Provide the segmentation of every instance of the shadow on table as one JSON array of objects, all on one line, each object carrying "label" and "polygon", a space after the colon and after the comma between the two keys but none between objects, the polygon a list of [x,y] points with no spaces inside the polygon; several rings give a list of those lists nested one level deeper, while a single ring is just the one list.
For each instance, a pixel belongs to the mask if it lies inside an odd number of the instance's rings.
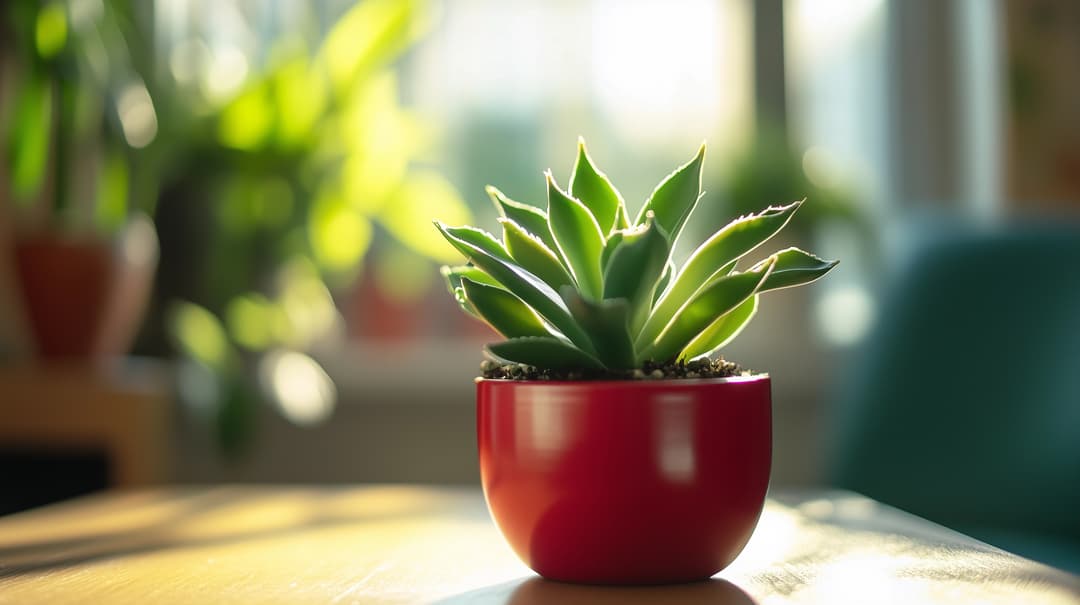
[{"label": "shadow on table", "polygon": [[721,605],[753,605],[757,603],[748,594],[731,582],[721,579],[713,579],[702,582],[675,585],[630,587],[568,584],[534,577],[529,579],[512,581],[463,593],[438,601],[436,605],[532,605],[623,604],[630,603],[675,605],[707,603]]}]

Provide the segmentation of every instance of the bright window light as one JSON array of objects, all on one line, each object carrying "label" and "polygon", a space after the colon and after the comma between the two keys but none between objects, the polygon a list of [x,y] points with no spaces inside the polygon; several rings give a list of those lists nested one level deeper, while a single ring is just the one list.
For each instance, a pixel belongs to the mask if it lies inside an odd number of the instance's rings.
[{"label": "bright window light", "polygon": [[643,0],[597,0],[561,3],[533,0],[505,3],[492,0],[461,0],[445,3],[443,20],[412,57],[411,86],[426,115],[456,116],[480,113],[548,120],[544,132],[577,125],[570,139],[598,121],[626,140],[645,144],[698,142],[708,136],[714,148],[722,146],[714,136],[732,137],[748,135],[746,116],[750,113],[749,3],[737,0],[683,0],[651,3]]}]

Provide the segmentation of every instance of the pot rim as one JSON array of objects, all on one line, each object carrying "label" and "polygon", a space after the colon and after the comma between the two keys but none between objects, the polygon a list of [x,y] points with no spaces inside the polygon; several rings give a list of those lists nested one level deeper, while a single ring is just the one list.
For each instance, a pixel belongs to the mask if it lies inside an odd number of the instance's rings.
[{"label": "pot rim", "polygon": [[508,383],[533,386],[563,386],[586,387],[594,386],[599,387],[626,386],[634,385],[643,388],[666,388],[679,385],[698,386],[755,382],[763,380],[770,380],[770,376],[766,371],[745,376],[735,376],[719,378],[680,378],[646,379],[604,380],[523,380],[474,377],[474,383],[479,384],[484,382],[497,383]]}]

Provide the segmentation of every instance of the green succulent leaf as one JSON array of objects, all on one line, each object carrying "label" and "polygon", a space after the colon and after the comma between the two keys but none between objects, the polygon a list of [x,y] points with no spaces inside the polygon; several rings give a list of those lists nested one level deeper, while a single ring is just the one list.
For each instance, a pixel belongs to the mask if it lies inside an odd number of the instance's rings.
[{"label": "green succulent leaf", "polygon": [[537,237],[528,232],[511,219],[503,217],[499,219],[504,231],[504,241],[512,257],[521,267],[539,277],[556,291],[563,286],[573,284],[573,280],[564,268],[556,254]]},{"label": "green succulent leaf", "polygon": [[500,283],[510,292],[519,298],[575,344],[588,351],[592,351],[591,341],[571,317],[567,308],[557,293],[539,278],[520,267],[510,259],[505,259],[459,236],[463,233],[470,234],[473,230],[466,228],[450,228],[436,220],[435,225],[448,241],[473,263]]},{"label": "green succulent leaf", "polygon": [[[761,289],[762,292],[802,285],[815,281],[823,276],[839,263],[836,261],[827,261],[797,248],[789,248],[772,255],[776,257],[775,264],[769,277]],[[766,259],[754,266],[752,270],[756,270],[769,260]]]},{"label": "green succulent leaf", "polygon": [[711,354],[733,340],[751,320],[757,311],[759,295],[755,294],[733,309],[716,320],[690,342],[678,357],[682,360],[687,360]]},{"label": "green succulent leaf", "polygon": [[669,257],[663,272],[660,277],[653,295],[652,304],[654,305],[664,293],[676,274],[677,268],[673,260]]},{"label": "green succulent leaf", "polygon": [[605,265],[603,299],[627,299],[630,312],[630,330],[636,334],[648,316],[656,288],[669,258],[671,246],[667,236],[655,222],[650,211],[643,226],[618,232],[623,234],[616,248],[611,252],[609,260]]},{"label": "green succulent leaf", "polygon": [[633,369],[635,360],[634,355],[633,342],[628,329],[630,307],[625,299],[598,301],[592,301],[585,298],[574,288],[568,286],[559,290],[571,314],[590,336],[598,358],[606,367],[620,369]]},{"label": "green succulent leaf", "polygon": [[597,300],[601,298],[603,290],[602,284],[601,261],[605,238],[594,216],[585,205],[560,190],[549,172],[546,176],[548,185],[548,214],[551,233],[555,240],[559,252],[583,294]]},{"label": "green succulent leaf", "polygon": [[469,303],[479,317],[485,321],[500,334],[508,338],[527,336],[551,336],[543,322],[532,309],[518,298],[503,288],[475,282],[467,278],[462,278],[459,290],[463,292],[465,300]]},{"label": "green succulent leaf", "polygon": [[471,265],[463,265],[461,266],[441,266],[440,271],[446,283],[448,291],[453,295],[463,310],[472,315],[479,318],[476,312],[465,298],[461,282],[464,277],[472,280],[472,281],[498,287],[502,285],[481,270]]},{"label": "green succulent leaf", "polygon": [[638,225],[643,224],[649,211],[654,213],[656,222],[663,228],[673,242],[677,240],[683,225],[702,195],[701,189],[702,173],[706,146],[702,144],[694,158],[671,173],[660,183],[642,208],[635,222]]},{"label": "green succulent leaf", "polygon": [[734,220],[697,247],[682,267],[674,263],[671,250],[700,199],[705,146],[688,162],[671,173],[655,188],[634,222],[628,220],[625,201],[606,175],[597,168],[581,139],[568,187],[564,192],[547,171],[547,207],[543,209],[511,200],[493,186],[486,189],[501,216],[502,240],[480,229],[435,224],[446,239],[467,258],[470,264],[440,269],[450,291],[464,310],[489,324],[509,340],[486,347],[491,356],[544,369],[632,369],[650,361],[688,360],[711,354],[734,339],[756,314],[762,292],[807,284],[827,274],[837,264],[796,248],[785,249],[741,272],[735,270],[747,256],[786,225],[803,202],[774,207]]},{"label": "green succulent leaf", "polygon": [[554,337],[534,337],[515,338],[502,342],[489,344],[486,348],[490,354],[503,360],[530,365],[546,369],[604,369],[603,364],[593,356],[569,343]]},{"label": "green succulent leaf", "polygon": [[612,254],[622,241],[625,234],[625,229],[621,229],[612,232],[608,237],[601,255],[601,266],[602,272],[606,272],[608,264],[609,264]]},{"label": "green succulent leaf", "polygon": [[665,293],[657,302],[635,341],[637,346],[641,347],[654,340],[679,309],[685,305],[695,294],[716,277],[730,273],[737,260],[770,238],[785,226],[802,202],[797,202],[785,206],[768,208],[759,213],[741,218],[731,222],[711,237],[694,251]]},{"label": "green succulent leaf", "polygon": [[606,175],[595,167],[586,149],[584,139],[579,137],[578,144],[578,153],[569,183],[568,191],[571,196],[579,200],[590,210],[605,234],[617,228],[616,222],[620,214],[625,218],[625,203],[621,195],[612,184]]},{"label": "green succulent leaf", "polygon": [[502,242],[486,231],[478,228],[467,226],[459,227],[445,227],[444,236],[448,234],[452,235],[454,239],[479,249],[491,256],[507,261],[512,262],[512,257]]},{"label": "green succulent leaf", "polygon": [[619,206],[614,227],[615,230],[629,228],[631,225],[625,204]]},{"label": "green succulent leaf", "polygon": [[483,319],[472,305],[467,299],[465,293],[464,288],[459,286],[452,289],[451,293],[454,297],[456,301],[463,310],[477,319],[483,320]]},{"label": "green succulent leaf", "polygon": [[500,283],[482,270],[477,267],[470,265],[462,265],[458,266],[445,266],[441,267],[440,272],[447,283],[449,291],[453,293],[454,288],[461,287],[461,279],[467,278],[475,282],[493,286],[501,287]]},{"label": "green succulent leaf", "polygon": [[711,282],[688,303],[681,308],[657,339],[642,350],[638,357],[640,361],[651,360],[664,362],[673,359],[716,320],[737,307],[747,299],[755,294],[764,283],[772,269],[776,258],[771,258],[757,271],[722,276]]},{"label": "green succulent leaf", "polygon": [[547,214],[544,210],[533,206],[512,200],[495,187],[488,184],[486,191],[496,207],[500,215],[512,220],[531,234],[539,238],[552,250],[556,250],[556,244],[550,232]]}]

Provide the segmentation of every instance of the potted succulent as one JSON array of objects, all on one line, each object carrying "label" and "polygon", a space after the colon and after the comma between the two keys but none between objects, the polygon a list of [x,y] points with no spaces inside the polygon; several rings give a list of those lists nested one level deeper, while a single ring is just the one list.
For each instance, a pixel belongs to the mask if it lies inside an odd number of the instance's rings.
[{"label": "potted succulent", "polygon": [[672,247],[700,199],[705,146],[658,185],[632,222],[621,194],[594,164],[581,140],[568,188],[564,191],[547,172],[547,209],[515,202],[491,186],[487,189],[501,215],[503,239],[471,227],[436,226],[470,263],[441,270],[461,307],[507,338],[489,345],[477,388],[478,440],[482,482],[489,509],[508,542],[528,566],[549,579],[592,583],[651,584],[704,580],[729,564],[747,543],[762,509],[771,465],[771,405],[769,375],[742,372],[735,364],[710,356],[736,336],[755,313],[760,293],[815,281],[837,264],[790,247],[741,270],[738,262],[786,225],[802,202],[775,207],[733,221],[701,244],[680,267],[672,261]]}]

